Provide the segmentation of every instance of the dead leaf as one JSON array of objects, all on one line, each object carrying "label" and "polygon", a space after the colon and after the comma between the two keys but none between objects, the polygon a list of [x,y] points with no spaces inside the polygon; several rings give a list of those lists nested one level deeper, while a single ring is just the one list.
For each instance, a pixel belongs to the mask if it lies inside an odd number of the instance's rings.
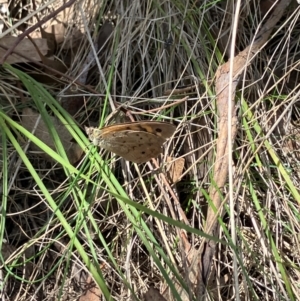
[{"label": "dead leaf", "polygon": [[[44,29],[43,33],[44,37],[43,38],[47,37],[48,43],[53,41],[57,45],[62,45],[62,49],[66,50],[67,49],[73,49],[79,46],[84,36],[82,32],[79,29],[75,28],[68,28],[68,26],[63,23],[58,23],[60,24],[54,24],[50,25]],[[31,35],[32,38],[42,37],[42,36],[41,32],[33,32]]]},{"label": "dead leaf", "polygon": [[167,169],[167,175],[169,179],[172,183],[174,183],[178,182],[181,178],[185,162],[185,160],[182,156],[181,158],[167,157],[168,166]]},{"label": "dead leaf", "polygon": [[[55,128],[60,138],[71,164],[73,164],[79,160],[83,153],[83,151],[78,144],[72,141],[73,138],[69,132],[61,122],[57,119],[53,117],[50,117]],[[41,118],[36,129],[34,135],[55,151],[55,146],[53,141],[49,134],[48,129],[43,120]],[[28,131],[32,131],[40,115],[39,113],[35,112],[29,108],[25,108],[22,113],[22,124]],[[42,157],[51,162],[53,159],[33,143],[31,143],[30,148],[31,150],[39,152]]]},{"label": "dead leaf", "polygon": [[[15,49],[17,52],[21,53],[25,53],[27,57],[32,59],[31,61],[40,61],[41,59],[39,54],[29,39],[25,38],[19,43]],[[0,40],[0,57],[3,57],[6,51],[6,49],[2,48],[1,45],[5,47],[5,48],[9,48],[14,44],[18,37],[6,36]],[[48,49],[47,42],[45,39],[35,39],[35,42],[38,48],[42,54],[43,55],[47,54]],[[8,58],[6,59],[6,63],[12,64],[17,63],[26,62],[30,62],[26,59],[15,54],[10,54]]]},{"label": "dead leaf", "polygon": [[157,289],[153,287],[149,287],[148,291],[143,295],[143,300],[146,301],[166,301],[166,300],[160,293]]},{"label": "dead leaf", "polygon": [[99,287],[96,287],[91,277],[90,276],[87,280],[87,284],[89,287],[86,291],[79,299],[79,301],[98,301],[103,299],[101,299],[102,295],[102,292]]},{"label": "dead leaf", "polygon": [[[32,262],[28,261],[24,261],[34,256],[35,252],[35,250],[34,246],[27,247],[24,251],[23,256],[19,257],[20,256],[16,254],[17,249],[16,247],[6,242],[3,242],[1,251],[3,258],[4,261],[12,262],[16,260],[16,255],[18,258],[18,263],[16,266],[17,270],[22,271],[24,271],[27,278],[28,277],[29,278],[32,272],[34,267]],[[23,268],[26,267],[25,269]]]},{"label": "dead leaf", "polygon": [[[76,93],[79,93],[76,91],[73,92],[72,89],[68,89],[66,92],[67,95],[71,96],[71,97],[62,98],[61,102],[61,106],[72,116],[74,116],[84,105],[84,97],[82,96],[74,95]],[[72,95],[73,94],[73,96],[70,95]]]},{"label": "dead leaf", "polygon": [[14,246],[7,243],[8,242],[3,242],[2,244],[2,248],[1,252],[3,257],[3,260],[6,261],[12,254],[12,253],[16,251],[16,247],[14,247]]},{"label": "dead leaf", "polygon": [[[66,73],[68,69],[67,68],[64,64],[64,63],[58,60],[55,60],[47,57],[42,54],[39,49],[35,42],[32,38],[28,36],[29,39],[32,43],[39,55],[41,60],[45,66],[51,67],[53,69],[60,72],[61,73]],[[46,72],[50,75],[53,73],[48,70],[47,71],[49,72]],[[56,71],[55,73],[54,71],[54,75],[57,75]],[[49,46],[49,43],[48,44]]]},{"label": "dead leaf", "polygon": [[82,32],[76,28],[68,28],[63,24],[57,24],[53,25],[49,28],[45,29],[46,33],[50,28],[53,35],[54,33],[56,43],[59,45],[63,44],[62,50],[63,49],[73,49],[79,46],[84,36]]}]

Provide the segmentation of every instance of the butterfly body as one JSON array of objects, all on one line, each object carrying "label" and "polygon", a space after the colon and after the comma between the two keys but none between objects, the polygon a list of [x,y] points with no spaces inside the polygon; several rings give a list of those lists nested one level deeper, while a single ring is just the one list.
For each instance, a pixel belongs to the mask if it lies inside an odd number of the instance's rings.
[{"label": "butterfly body", "polygon": [[129,161],[137,163],[142,163],[148,161],[152,158],[157,157],[162,151],[162,146],[165,141],[172,136],[175,131],[176,127],[169,123],[153,121],[140,121],[142,122],[137,122],[117,124],[105,127],[101,129],[90,127],[91,128],[86,127],[86,131],[93,144],[110,151],[120,156]]}]

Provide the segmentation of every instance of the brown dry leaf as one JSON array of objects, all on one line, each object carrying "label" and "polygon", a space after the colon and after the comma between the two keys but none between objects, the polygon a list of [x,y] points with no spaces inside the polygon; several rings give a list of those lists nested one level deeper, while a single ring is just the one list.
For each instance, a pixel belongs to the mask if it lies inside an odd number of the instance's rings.
[{"label": "brown dry leaf", "polygon": [[[77,143],[72,142],[72,136],[61,122],[55,118],[51,117],[53,125],[54,125],[57,132],[65,149],[66,153],[71,164],[73,164],[79,160],[83,153],[83,151]],[[53,141],[49,134],[48,129],[41,118],[36,129],[34,135],[55,151],[55,146]],[[25,108],[22,113],[22,124],[28,131],[32,131],[40,115],[39,113],[35,112],[29,108]],[[30,147],[31,150],[39,152],[42,157],[50,161],[54,160],[47,154],[41,151],[41,149],[31,142]]]},{"label": "brown dry leaf", "polygon": [[[76,7],[75,8],[73,4],[71,7],[67,7],[63,10],[59,12],[56,16],[48,21],[44,24],[42,32],[37,31],[32,33],[30,37],[41,37],[46,38],[49,42],[53,42],[57,45],[63,45],[62,49],[66,50],[67,49],[73,49],[79,46],[84,36],[85,29],[83,24],[76,22],[76,26],[72,26],[74,21],[74,17],[78,14]],[[82,5],[89,5],[87,1],[87,3]]]},{"label": "brown dry leaf", "polygon": [[[36,49],[39,54],[40,58],[44,65],[50,67],[55,70],[58,71],[63,74],[67,72],[67,68],[63,62],[49,58],[45,56],[41,53],[34,40],[30,37],[29,38],[29,39],[32,43]],[[53,72],[50,72],[48,69],[47,72],[48,74],[52,74]],[[52,82],[51,78],[49,78],[50,82]],[[54,74],[54,75],[58,73],[54,72]],[[50,42],[48,40],[46,41]],[[49,42],[48,44],[49,47]]]},{"label": "brown dry leaf", "polygon": [[[61,102],[61,106],[72,116],[74,116],[84,105],[84,98],[83,96],[79,96],[73,95],[75,96],[64,98],[63,98]],[[70,88],[69,90],[68,88],[67,92],[69,95],[73,93]]]},{"label": "brown dry leaf", "polygon": [[82,32],[76,28],[69,29],[63,24],[56,24],[45,29],[45,32],[49,32],[51,29],[51,33],[55,36],[55,40],[58,45],[63,44],[62,50],[63,49],[73,49],[73,48],[78,46],[82,40],[83,36]]},{"label": "brown dry leaf", "polygon": [[167,161],[168,165],[167,170],[167,175],[170,181],[175,184],[177,182],[180,180],[182,175],[185,162],[185,159],[181,157],[174,160],[174,157],[169,157],[171,156],[167,157]]},{"label": "brown dry leaf", "polygon": [[93,284],[93,281],[91,277],[90,276],[87,280],[87,284],[90,288],[86,290],[86,291],[79,299],[79,301],[97,301],[101,300],[102,294],[101,290]]},{"label": "brown dry leaf", "polygon": [[153,287],[149,287],[148,291],[143,295],[143,300],[146,301],[165,301],[168,300],[164,298],[157,289]]},{"label": "brown dry leaf", "polygon": [[3,242],[2,247],[1,253],[3,257],[4,262],[5,261],[10,257],[12,253],[16,251],[16,247],[13,246],[7,243],[8,242]]},{"label": "brown dry leaf", "polygon": [[[17,270],[21,271],[24,269],[26,277],[29,277],[32,272],[34,267],[32,262],[25,262],[25,260],[34,256],[35,252],[34,245],[30,247],[25,249],[25,250],[22,257],[18,259]],[[6,242],[3,242],[2,247],[1,253],[3,257],[4,262],[12,256],[11,260],[9,261],[13,261],[17,258],[13,257],[17,254],[13,254],[17,249],[15,246],[11,245]],[[25,269],[23,268],[26,267]]]},{"label": "brown dry leaf", "polygon": [[[260,7],[259,12],[260,10],[261,15],[264,16],[268,13],[269,13],[269,12],[272,7],[274,8],[274,3],[275,5],[276,0],[261,0],[259,5]],[[253,10],[257,11],[257,9],[256,5],[253,5]]]},{"label": "brown dry leaf", "polygon": [[[39,54],[29,39],[25,38],[18,45],[15,49],[17,52],[21,53],[25,53],[27,57],[32,59],[32,61],[40,61],[41,59]],[[10,48],[15,42],[17,38],[18,37],[6,36],[0,40],[0,57],[3,57],[6,51],[6,49],[2,48],[1,45],[5,46],[5,48]],[[43,55],[47,54],[48,49],[47,42],[45,39],[36,39],[34,40],[38,48]],[[15,54],[11,54],[6,60],[6,63],[12,64],[16,63],[25,62],[29,62],[29,61]]]},{"label": "brown dry leaf", "polygon": [[[56,45],[60,45],[63,44],[63,45],[62,49],[66,50],[67,49],[73,49],[73,48],[78,46],[82,40],[83,36],[82,32],[76,28],[71,28],[73,29],[68,28],[65,24],[61,23],[57,24],[53,24],[44,29],[44,34],[43,38],[45,38],[49,41],[54,41]],[[33,32],[30,37],[35,38],[40,37],[42,36],[41,32]]]}]

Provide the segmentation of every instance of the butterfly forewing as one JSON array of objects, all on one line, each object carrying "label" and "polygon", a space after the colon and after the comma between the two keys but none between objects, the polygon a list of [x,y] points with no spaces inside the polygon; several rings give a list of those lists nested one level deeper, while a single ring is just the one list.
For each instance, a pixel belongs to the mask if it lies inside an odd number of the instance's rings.
[{"label": "butterfly forewing", "polygon": [[117,144],[125,144],[130,145],[135,144],[154,143],[162,145],[166,140],[165,138],[158,136],[152,134],[147,132],[143,132],[127,130],[123,130],[125,131],[116,132],[108,136],[101,136],[105,138],[101,141],[112,141]]},{"label": "butterfly forewing", "polygon": [[175,131],[176,127],[174,125],[167,123],[163,122],[151,121],[144,121],[140,122],[137,122],[118,124],[111,125],[101,129],[102,135],[104,138],[106,135],[110,135],[112,131],[115,132],[126,131],[126,130],[139,132],[143,132],[150,133],[154,135],[162,137],[166,139],[171,137]]},{"label": "butterfly forewing", "polygon": [[142,163],[150,160],[151,158],[156,157],[162,152],[162,145],[174,132],[176,128],[174,125],[162,122],[151,122],[145,121],[143,122],[137,122],[111,125],[102,129],[92,128],[86,128],[86,131],[90,139],[93,143],[122,157],[129,161],[138,163]]}]

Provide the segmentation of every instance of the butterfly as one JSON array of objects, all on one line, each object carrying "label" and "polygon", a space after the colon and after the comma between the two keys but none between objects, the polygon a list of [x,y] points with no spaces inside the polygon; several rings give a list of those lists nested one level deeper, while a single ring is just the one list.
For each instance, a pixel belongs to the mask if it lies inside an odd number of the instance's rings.
[{"label": "butterfly", "polygon": [[140,121],[136,122],[115,124],[100,129],[92,127],[85,127],[86,133],[93,144],[118,155],[129,161],[140,163],[146,162],[153,158],[157,157],[162,151],[162,147],[165,141],[172,136],[176,129],[176,126],[165,122],[151,121]]}]

